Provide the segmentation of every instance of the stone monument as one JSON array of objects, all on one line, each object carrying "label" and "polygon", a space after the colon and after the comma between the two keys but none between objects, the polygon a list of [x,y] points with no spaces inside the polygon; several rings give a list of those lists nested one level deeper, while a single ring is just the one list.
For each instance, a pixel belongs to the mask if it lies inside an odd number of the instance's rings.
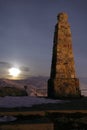
[{"label": "stone monument", "polygon": [[54,38],[53,50],[52,61],[51,70],[50,79],[48,81],[48,97],[52,97],[56,98],[61,97],[80,97],[81,95],[79,87],[79,79],[76,78],[75,69],[74,59],[72,49],[72,38],[70,28],[70,26],[68,22],[68,15],[65,13],[60,13],[57,18],[58,20],[58,21],[55,27]]}]

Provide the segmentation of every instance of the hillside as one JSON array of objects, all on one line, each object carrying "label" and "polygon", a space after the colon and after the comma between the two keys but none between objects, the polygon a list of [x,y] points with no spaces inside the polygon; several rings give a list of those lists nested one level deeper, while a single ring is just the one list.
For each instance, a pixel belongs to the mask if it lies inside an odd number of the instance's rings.
[{"label": "hillside", "polygon": [[0,79],[0,87],[5,87],[6,86],[13,87],[24,88],[24,86],[28,86],[40,88],[46,88],[47,87],[47,83],[48,77],[44,77],[38,76],[40,77],[30,77],[26,79],[18,80],[4,79]]},{"label": "hillside", "polygon": [[27,94],[25,90],[20,89],[13,87],[0,87],[0,96],[27,96]]},{"label": "hillside", "polygon": [[14,91],[14,87],[16,89],[23,89],[21,90],[26,89],[26,91],[29,97],[30,96],[46,96],[47,94],[47,83],[48,77],[44,77],[38,76],[40,77],[29,77],[28,79],[16,80],[4,79],[0,79],[0,90],[1,88],[5,90],[3,91],[8,91],[4,89],[8,88],[6,87],[9,87],[9,89],[13,88]]}]

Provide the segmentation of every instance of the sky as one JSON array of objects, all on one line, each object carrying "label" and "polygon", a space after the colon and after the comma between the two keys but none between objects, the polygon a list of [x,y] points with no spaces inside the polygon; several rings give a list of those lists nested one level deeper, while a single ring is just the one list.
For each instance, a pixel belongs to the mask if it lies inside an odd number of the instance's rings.
[{"label": "sky", "polygon": [[21,72],[21,74],[19,78],[26,78],[30,76],[50,76],[50,72],[51,66],[52,56],[53,40],[55,24],[57,23],[57,15],[61,12],[66,12],[68,15],[68,22],[70,23],[72,35],[72,40],[74,56],[75,64],[76,71],[77,77],[86,78],[87,78],[87,56],[87,25],[87,0],[0,0],[0,78],[11,78],[9,75],[8,70],[9,68],[14,67],[20,68]]}]

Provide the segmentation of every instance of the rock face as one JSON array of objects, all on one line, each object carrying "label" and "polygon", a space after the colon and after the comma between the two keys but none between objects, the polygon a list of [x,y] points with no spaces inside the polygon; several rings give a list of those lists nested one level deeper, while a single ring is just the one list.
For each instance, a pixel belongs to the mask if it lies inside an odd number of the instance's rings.
[{"label": "rock face", "polygon": [[48,97],[76,97],[80,97],[81,95],[79,88],[79,79],[76,78],[74,62],[74,59],[72,49],[72,39],[71,35],[70,26],[68,22],[68,15],[65,13],[60,13],[57,18],[58,20],[58,22],[55,27],[54,37],[53,54],[52,59],[51,72],[50,79],[48,81]]}]

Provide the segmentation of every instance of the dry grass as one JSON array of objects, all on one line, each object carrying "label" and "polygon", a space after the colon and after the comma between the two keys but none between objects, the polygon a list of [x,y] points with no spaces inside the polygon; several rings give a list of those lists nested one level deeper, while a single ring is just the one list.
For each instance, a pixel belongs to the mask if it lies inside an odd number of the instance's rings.
[{"label": "dry grass", "polygon": [[11,116],[12,115],[13,116],[22,115],[26,116],[27,115],[36,115],[45,116],[45,115],[47,112],[52,113],[58,113],[56,112],[61,113],[78,113],[76,112],[83,113],[87,113],[87,110],[46,110],[44,111],[28,111],[20,112],[22,111],[18,112],[17,111],[11,112],[12,111],[6,112],[0,112],[0,116],[8,115]]},{"label": "dry grass", "polygon": [[53,123],[50,123],[46,124],[48,123],[41,124],[37,123],[39,124],[25,124],[21,125],[23,124],[9,125],[4,125],[0,126],[0,130],[54,130]]}]

